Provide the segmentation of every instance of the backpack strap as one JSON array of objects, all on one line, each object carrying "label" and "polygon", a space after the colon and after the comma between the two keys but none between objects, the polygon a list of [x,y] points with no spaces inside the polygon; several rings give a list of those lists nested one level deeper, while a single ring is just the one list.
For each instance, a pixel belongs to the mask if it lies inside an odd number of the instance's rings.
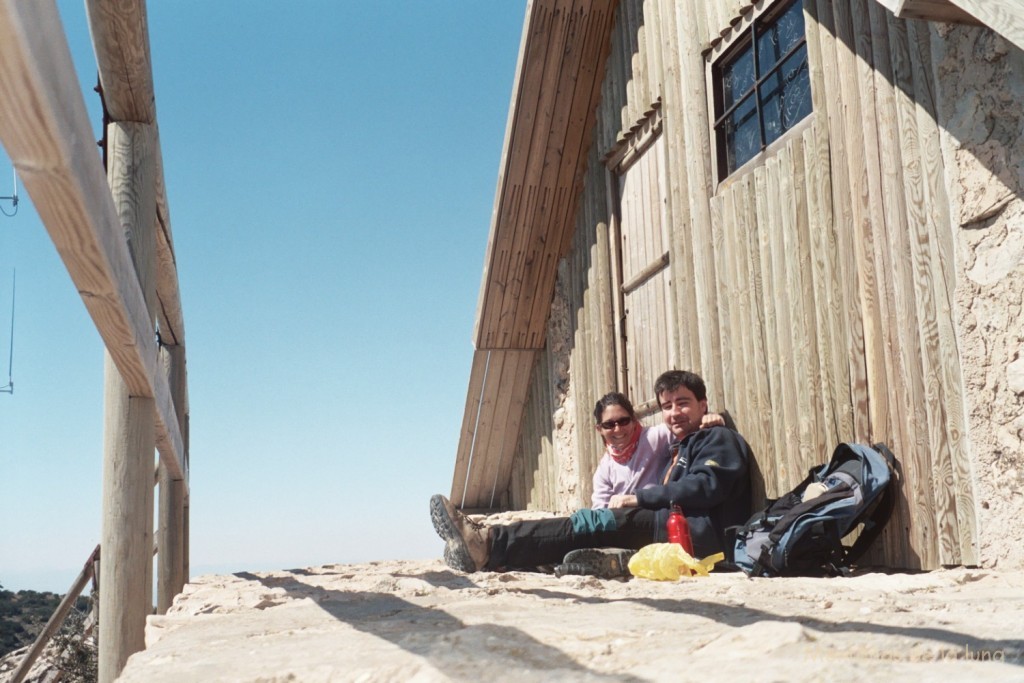
[{"label": "backpack strap", "polygon": [[724,532],[725,542],[724,546],[725,561],[733,565],[735,561],[735,550],[737,534],[740,528],[737,524],[726,528]]},{"label": "backpack strap", "polygon": [[844,563],[853,563],[861,557],[880,534],[888,520],[895,506],[896,496],[896,488],[893,484],[896,472],[896,460],[894,455],[884,443],[878,442],[872,447],[884,457],[890,471],[890,482],[885,488],[879,501],[865,522],[862,532],[853,545],[847,549],[844,558]]}]

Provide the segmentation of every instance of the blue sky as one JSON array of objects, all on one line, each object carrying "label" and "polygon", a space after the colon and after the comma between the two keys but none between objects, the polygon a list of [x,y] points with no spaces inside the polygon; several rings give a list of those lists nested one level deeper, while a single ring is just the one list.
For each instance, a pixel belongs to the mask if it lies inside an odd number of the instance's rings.
[{"label": "blue sky", "polygon": [[[190,400],[192,574],[283,568],[378,559],[441,557],[426,508],[430,494],[449,492],[471,361],[473,321],[526,2],[371,2],[305,0],[296,2],[149,2],[149,26],[163,157],[185,318]],[[11,276],[18,269],[12,395],[0,394],[0,584],[9,589],[66,590],[100,536],[102,458],[103,349],[94,326],[23,188],[18,216],[0,219],[0,382],[6,382]],[[97,136],[100,124],[94,59],[81,0],[57,1]],[[10,161],[0,152],[0,196],[11,194]]]}]

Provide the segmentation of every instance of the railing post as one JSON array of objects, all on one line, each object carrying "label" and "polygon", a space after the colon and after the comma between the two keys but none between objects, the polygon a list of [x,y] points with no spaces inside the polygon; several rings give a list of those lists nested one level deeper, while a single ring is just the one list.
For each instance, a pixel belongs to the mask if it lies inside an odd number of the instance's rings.
[{"label": "railing post", "polygon": [[[185,488],[183,480],[172,478],[168,468],[162,463],[159,469],[159,513],[157,614],[165,614],[174,598],[183,588],[186,581],[185,534]],[[184,441],[187,410],[185,396],[186,379],[184,346],[168,345],[161,348],[162,365],[166,373],[180,428]]]},{"label": "railing post", "polygon": [[[122,671],[129,656],[145,647],[145,620],[152,603],[153,493],[153,471],[155,447],[155,400],[151,397],[131,396],[110,354],[106,351],[103,491],[101,584],[98,653],[99,679],[102,683],[114,681]],[[128,239],[136,273],[119,273],[119,277],[138,277],[151,317],[155,308],[155,130],[153,125],[117,121],[108,127],[108,179],[122,226]]]}]

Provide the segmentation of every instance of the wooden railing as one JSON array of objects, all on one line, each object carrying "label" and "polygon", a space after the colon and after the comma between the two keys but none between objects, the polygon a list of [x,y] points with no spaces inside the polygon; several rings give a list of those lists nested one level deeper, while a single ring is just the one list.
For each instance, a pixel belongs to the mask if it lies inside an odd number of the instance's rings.
[{"label": "wooden railing", "polygon": [[55,634],[59,631],[78,598],[90,581],[96,583],[97,571],[97,566],[100,560],[100,546],[97,545],[85,563],[81,571],[49,620],[19,663],[11,678],[9,683],[22,683],[39,657]]},{"label": "wooden railing", "polygon": [[0,0],[0,137],[107,349],[102,548],[106,562],[102,563],[99,645],[100,681],[114,680],[130,654],[144,647],[144,624],[152,600],[153,492],[153,449],[160,454],[160,517],[158,607],[164,610],[187,579],[188,515],[187,393],[183,322],[156,117],[145,6],[141,0],[90,0],[86,2],[109,125],[107,173],[97,152],[82,93],[54,0]]}]

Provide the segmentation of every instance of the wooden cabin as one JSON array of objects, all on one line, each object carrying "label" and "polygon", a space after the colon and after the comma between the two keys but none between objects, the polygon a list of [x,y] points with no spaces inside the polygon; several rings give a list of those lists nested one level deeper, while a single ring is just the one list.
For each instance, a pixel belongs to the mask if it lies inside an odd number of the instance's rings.
[{"label": "wooden cabin", "polygon": [[1024,330],[1019,303],[1024,299],[1024,11],[1019,4],[964,0],[533,0],[528,4],[505,139],[474,332],[475,350],[451,493],[452,501],[468,511],[536,509],[564,512],[589,505],[591,476],[602,452],[590,412],[599,396],[616,389],[627,392],[649,423],[658,420],[652,382],[666,368],[693,369],[707,381],[711,410],[728,411],[755,451],[755,505],[792,487],[840,441],[886,442],[900,459],[898,509],[870,558],[875,564],[914,569],[1021,559],[1004,542],[1020,534],[1024,433]]}]

